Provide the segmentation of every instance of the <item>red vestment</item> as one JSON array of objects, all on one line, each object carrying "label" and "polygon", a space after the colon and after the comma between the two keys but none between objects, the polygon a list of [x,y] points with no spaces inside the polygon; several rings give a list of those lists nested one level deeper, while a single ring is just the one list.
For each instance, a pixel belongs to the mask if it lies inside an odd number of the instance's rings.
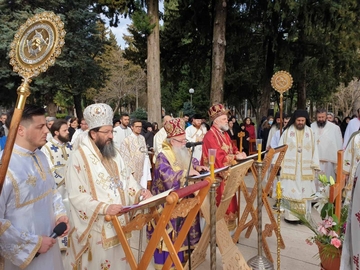
[{"label": "red vestment", "polygon": [[[222,131],[213,126],[209,130],[205,135],[203,140],[202,151],[202,156],[201,165],[209,166],[208,157],[208,149],[216,149],[215,168],[219,168],[231,165],[235,159],[235,155],[238,150],[232,143],[230,137],[227,132]],[[229,231],[235,229],[235,222],[237,215],[238,206],[237,205],[236,195],[234,195],[228,208],[226,214],[225,218],[228,222]],[[223,179],[220,183],[220,185],[217,190],[216,202],[217,206],[220,204],[221,199],[224,189],[226,180]]]}]

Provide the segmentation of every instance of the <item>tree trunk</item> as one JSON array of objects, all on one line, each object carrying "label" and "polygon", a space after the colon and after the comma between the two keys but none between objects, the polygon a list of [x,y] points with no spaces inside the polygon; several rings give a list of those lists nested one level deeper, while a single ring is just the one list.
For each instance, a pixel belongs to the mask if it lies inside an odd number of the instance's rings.
[{"label": "tree trunk", "polygon": [[73,95],[74,102],[76,114],[76,116],[79,120],[80,121],[83,117],[83,111],[81,101],[81,94],[76,94],[78,95]]},{"label": "tree trunk", "polygon": [[210,100],[211,104],[219,103],[223,103],[224,93],[224,85],[225,65],[225,61],[226,41],[225,37],[226,31],[227,2],[228,0],[216,0],[215,7],[215,14],[213,24],[213,39],[212,62],[211,83],[211,87]]},{"label": "tree trunk", "polygon": [[303,78],[302,79],[299,84],[298,92],[297,109],[306,109],[306,72],[303,73],[305,73]]},{"label": "tree trunk", "polygon": [[159,15],[158,0],[147,0],[148,15],[149,15],[151,24],[155,26],[150,34],[147,39],[147,92],[148,102],[147,106],[148,110],[148,120],[152,122],[154,121],[161,124],[161,96],[160,73],[160,59],[159,24]]},{"label": "tree trunk", "polygon": [[55,103],[54,103],[52,99],[48,99],[47,106],[47,112],[48,116],[55,117],[56,117],[57,107]]},{"label": "tree trunk", "polygon": [[263,89],[262,94],[260,97],[260,108],[257,117],[257,121],[259,124],[262,117],[263,116],[268,116],[268,111],[270,107],[270,101],[271,93],[273,90],[271,84],[271,79],[273,75],[274,71],[275,53],[273,50],[273,42],[272,37],[268,37],[266,43],[266,60],[265,75],[263,85]]}]

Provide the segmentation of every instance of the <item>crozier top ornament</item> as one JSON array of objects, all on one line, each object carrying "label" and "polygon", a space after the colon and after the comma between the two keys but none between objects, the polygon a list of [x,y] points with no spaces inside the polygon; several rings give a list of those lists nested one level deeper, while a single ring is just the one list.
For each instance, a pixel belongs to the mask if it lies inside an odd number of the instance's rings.
[{"label": "crozier top ornament", "polygon": [[42,72],[44,72],[55,63],[55,58],[61,54],[61,49],[64,44],[64,38],[66,33],[64,29],[64,23],[62,22],[60,17],[51,12],[46,11],[35,15],[27,20],[25,24],[21,25],[14,37],[9,55],[11,59],[10,63],[13,67],[13,71],[16,72],[25,79],[29,79],[37,76]]},{"label": "crozier top ornament", "polygon": [[293,83],[293,79],[289,72],[283,71],[278,71],[272,76],[271,80],[271,84],[274,89],[281,94],[287,91],[291,88]]}]

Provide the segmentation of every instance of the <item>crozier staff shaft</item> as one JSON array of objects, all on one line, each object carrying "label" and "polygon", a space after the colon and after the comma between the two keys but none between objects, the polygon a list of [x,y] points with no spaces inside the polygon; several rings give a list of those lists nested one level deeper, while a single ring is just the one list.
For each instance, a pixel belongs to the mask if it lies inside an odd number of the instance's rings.
[{"label": "crozier staff shaft", "polygon": [[281,92],[280,97],[280,102],[279,107],[280,105],[280,112],[279,110],[280,116],[280,136],[282,135],[283,123],[283,95]]},{"label": "crozier staff shaft", "polygon": [[17,91],[18,93],[18,97],[14,111],[9,129],[9,131],[5,146],[1,160],[0,173],[0,195],[2,190],[6,175],[13,149],[17,133],[18,128],[21,120],[23,111],[26,101],[27,97],[30,95],[29,84],[31,80],[29,79],[23,79],[23,83],[20,86]]}]

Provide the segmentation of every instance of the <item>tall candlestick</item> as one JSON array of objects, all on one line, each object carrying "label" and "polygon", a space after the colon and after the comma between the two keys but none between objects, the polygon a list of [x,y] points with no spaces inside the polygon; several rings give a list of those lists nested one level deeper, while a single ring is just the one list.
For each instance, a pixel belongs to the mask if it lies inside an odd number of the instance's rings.
[{"label": "tall candlestick", "polygon": [[216,178],[214,176],[214,169],[215,157],[214,155],[210,155],[209,159],[210,169],[210,175],[212,179]]},{"label": "tall candlestick", "polygon": [[258,160],[256,161],[261,162],[261,152],[262,144],[258,144],[257,146],[258,150]]},{"label": "tall candlestick", "polygon": [[261,157],[262,143],[262,139],[256,139],[256,143],[258,152],[258,160],[256,161],[261,162]]}]

